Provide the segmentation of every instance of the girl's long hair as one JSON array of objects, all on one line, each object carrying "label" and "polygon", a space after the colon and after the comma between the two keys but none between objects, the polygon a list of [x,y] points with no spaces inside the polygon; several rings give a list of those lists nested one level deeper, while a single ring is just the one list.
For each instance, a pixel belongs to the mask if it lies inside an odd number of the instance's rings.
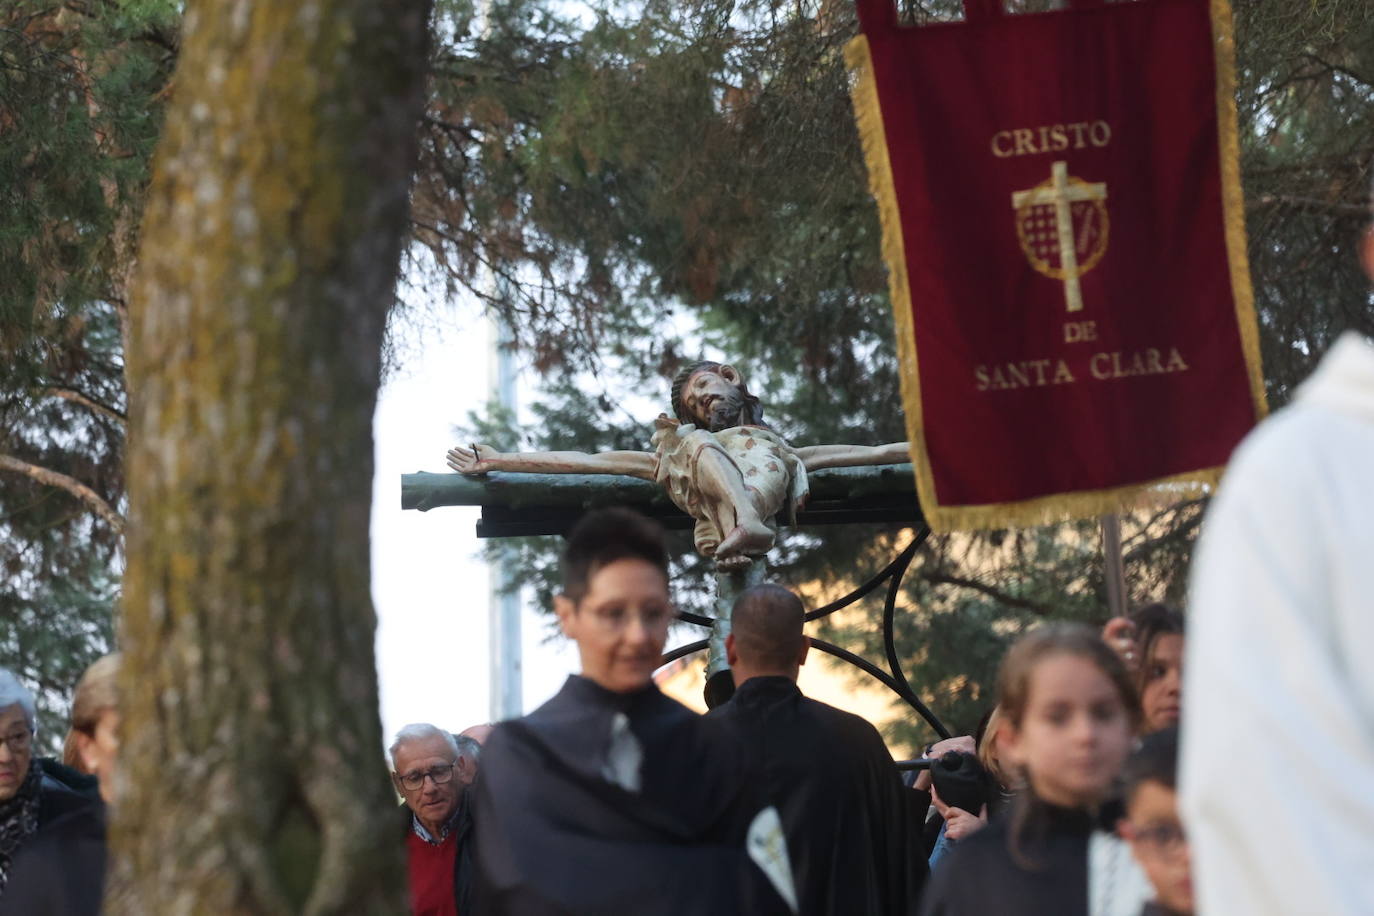
[{"label": "girl's long hair", "polygon": [[[1101,639],[1097,632],[1080,623],[1048,623],[1025,634],[1009,650],[1003,660],[998,673],[998,705],[1003,723],[1018,730],[1022,728],[1029,698],[1032,675],[1041,663],[1052,656],[1067,654],[1084,659],[1099,669],[1117,690],[1134,732],[1140,717],[1140,708],[1134,681],[1118,654]],[[1008,822],[1008,848],[1014,863],[1025,870],[1037,870],[1040,866],[1025,855],[1024,842],[1030,830],[1043,829],[1045,824],[1044,804],[1036,797],[1028,774],[1022,774],[1021,785]]]}]

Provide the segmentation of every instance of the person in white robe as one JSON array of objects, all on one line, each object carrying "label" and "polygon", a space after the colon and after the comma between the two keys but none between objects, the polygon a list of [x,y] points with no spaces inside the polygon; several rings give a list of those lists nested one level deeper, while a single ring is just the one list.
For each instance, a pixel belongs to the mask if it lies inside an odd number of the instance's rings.
[{"label": "person in white robe", "polygon": [[[1196,897],[1201,914],[1356,916],[1374,913],[1374,343],[1352,332],[1341,337],[1289,405],[1260,426],[1240,445],[1206,518],[1194,563],[1185,661],[1181,801],[1193,853]],[[1364,265],[1374,283],[1374,230],[1363,243]]]}]

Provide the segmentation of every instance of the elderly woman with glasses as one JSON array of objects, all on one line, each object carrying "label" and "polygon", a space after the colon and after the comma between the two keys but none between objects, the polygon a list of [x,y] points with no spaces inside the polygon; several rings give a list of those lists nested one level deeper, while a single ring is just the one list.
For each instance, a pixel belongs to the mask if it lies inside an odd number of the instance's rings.
[{"label": "elderly woman with glasses", "polygon": [[5,889],[9,884],[16,854],[33,836],[53,822],[93,805],[92,800],[75,792],[43,772],[34,759],[34,740],[36,733],[36,710],[33,696],[12,672],[0,667],[0,908],[4,907]]}]

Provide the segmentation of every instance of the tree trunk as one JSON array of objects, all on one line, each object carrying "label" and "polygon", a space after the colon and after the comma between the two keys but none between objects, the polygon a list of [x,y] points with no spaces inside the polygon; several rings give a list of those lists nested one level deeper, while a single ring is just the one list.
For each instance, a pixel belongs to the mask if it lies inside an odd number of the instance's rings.
[{"label": "tree trunk", "polygon": [[369,537],[373,418],[384,319],[393,296],[422,96],[429,0],[192,0],[186,15],[183,49],[147,209],[130,310],[130,514],[122,624],[124,705],[121,794],[112,827],[113,856],[106,910],[115,914],[396,913],[404,908],[404,868],[394,800],[386,779],[373,652],[375,620],[370,600]]}]

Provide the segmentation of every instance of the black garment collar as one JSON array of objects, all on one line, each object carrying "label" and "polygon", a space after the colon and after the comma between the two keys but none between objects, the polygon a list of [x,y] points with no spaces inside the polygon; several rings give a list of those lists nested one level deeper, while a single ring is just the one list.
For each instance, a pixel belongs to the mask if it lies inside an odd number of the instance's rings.
[{"label": "black garment collar", "polygon": [[1071,808],[1052,805],[1042,801],[1040,805],[1047,824],[1057,832],[1090,834],[1097,825],[1097,813],[1093,810],[1082,808]]},{"label": "black garment collar", "polygon": [[1154,901],[1149,901],[1144,906],[1140,916],[1191,916],[1191,914],[1186,914],[1173,910],[1169,909]]},{"label": "black garment collar", "polygon": [[1110,833],[1115,831],[1117,823],[1124,815],[1124,807],[1119,798],[1109,797],[1098,806],[1090,807],[1066,807],[1050,804],[1034,793],[1033,789],[1028,788],[1017,796],[1017,803],[1029,806],[1032,819],[1045,825],[1057,832],[1089,834],[1095,830],[1102,830]]},{"label": "black garment collar", "polygon": [[573,699],[596,706],[627,712],[660,693],[656,685],[651,681],[640,689],[629,692],[621,692],[611,691],[583,675],[569,675],[561,692]]},{"label": "black garment collar", "polygon": [[518,722],[539,736],[549,751],[561,759],[563,764],[588,776],[599,777],[606,756],[614,717],[625,715],[632,730],[641,741],[646,739],[641,729],[651,726],[658,709],[677,705],[662,694],[652,682],[638,690],[626,693],[612,691],[583,676],[570,674],[562,688],[548,703]]},{"label": "black garment collar", "polygon": [[801,693],[795,681],[789,677],[768,675],[749,678],[737,687],[736,691],[730,702],[745,706],[765,704],[793,697],[800,697]]}]

